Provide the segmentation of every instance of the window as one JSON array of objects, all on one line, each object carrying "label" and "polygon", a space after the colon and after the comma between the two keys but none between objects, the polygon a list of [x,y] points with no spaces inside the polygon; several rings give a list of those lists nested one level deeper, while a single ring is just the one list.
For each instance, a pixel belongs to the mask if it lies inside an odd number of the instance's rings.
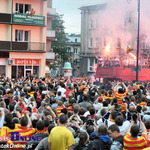
[{"label": "window", "polygon": [[77,42],[77,39],[75,39],[75,42]]},{"label": "window", "polygon": [[96,28],[100,27],[99,26],[99,23],[97,19],[96,21]]},{"label": "window", "polygon": [[93,39],[91,37],[89,40],[89,48],[92,48],[93,46]]},{"label": "window", "polygon": [[24,14],[28,11],[29,11],[30,8],[31,10],[31,5],[26,4],[22,4],[16,3],[16,12],[23,14]]},{"label": "window", "polygon": [[89,28],[92,29],[93,29],[94,25],[93,24],[93,20],[91,19],[89,24]]},{"label": "window", "polygon": [[96,38],[95,41],[95,48],[98,48],[99,46],[99,38]]},{"label": "window", "polygon": [[96,59],[94,58],[89,58],[88,61],[88,71],[91,72],[95,72],[96,71],[95,68]]},{"label": "window", "polygon": [[71,52],[71,48],[67,48],[67,52],[70,53]]},{"label": "window", "polygon": [[29,37],[29,31],[17,30],[15,32],[15,41],[28,41]]},{"label": "window", "polygon": [[74,54],[78,54],[78,48],[74,48]]},{"label": "window", "polygon": [[144,40],[143,40],[141,45],[141,49],[147,49],[148,47],[147,46],[147,42]]}]

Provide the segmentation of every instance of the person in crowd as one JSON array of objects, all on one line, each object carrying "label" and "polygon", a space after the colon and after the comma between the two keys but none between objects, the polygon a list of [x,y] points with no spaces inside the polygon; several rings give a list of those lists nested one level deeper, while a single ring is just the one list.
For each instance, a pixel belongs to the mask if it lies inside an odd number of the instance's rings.
[{"label": "person in crowd", "polygon": [[113,140],[113,144],[112,142],[111,146],[110,150],[123,150],[123,137],[120,132],[119,127],[115,124],[111,125],[108,129],[108,133],[109,135]]},{"label": "person in crowd", "polygon": [[68,149],[69,150],[73,150],[73,146],[75,143],[74,138],[71,132],[72,131],[70,131],[66,128],[67,120],[67,116],[64,114],[60,114],[58,121],[59,122],[59,126],[56,127],[52,129],[52,130],[49,136],[48,142],[48,146],[50,150],[62,150],[60,149],[65,150],[67,147]]}]

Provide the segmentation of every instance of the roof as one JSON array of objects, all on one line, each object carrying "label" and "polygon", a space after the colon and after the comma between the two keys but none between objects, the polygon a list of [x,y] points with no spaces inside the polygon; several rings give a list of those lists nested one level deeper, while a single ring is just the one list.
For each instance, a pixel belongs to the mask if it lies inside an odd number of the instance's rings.
[{"label": "roof", "polygon": [[80,7],[79,9],[82,10],[91,10],[102,9],[106,7],[108,5],[106,3],[102,3],[102,4],[93,5]]}]

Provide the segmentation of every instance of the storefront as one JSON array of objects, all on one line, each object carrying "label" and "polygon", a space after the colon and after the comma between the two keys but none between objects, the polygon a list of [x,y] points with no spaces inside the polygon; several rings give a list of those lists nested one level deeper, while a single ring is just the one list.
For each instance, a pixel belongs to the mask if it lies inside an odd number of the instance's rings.
[{"label": "storefront", "polygon": [[38,59],[13,59],[12,68],[12,78],[17,78],[26,77],[28,73],[33,74],[34,77],[39,77],[39,72],[40,60]]}]

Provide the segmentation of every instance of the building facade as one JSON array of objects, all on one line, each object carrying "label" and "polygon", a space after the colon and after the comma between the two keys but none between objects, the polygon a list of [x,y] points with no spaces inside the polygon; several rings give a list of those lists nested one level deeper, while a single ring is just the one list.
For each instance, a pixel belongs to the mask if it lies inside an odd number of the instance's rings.
[{"label": "building facade", "polygon": [[68,40],[67,45],[67,51],[70,55],[69,61],[71,62],[72,68],[73,68],[72,73],[77,76],[79,75],[79,69],[80,65],[79,67],[80,61],[80,55],[81,39],[81,35],[79,34],[67,34],[66,36]]},{"label": "building facade", "polygon": [[[136,57],[137,41],[137,1],[130,1],[130,4],[127,0],[119,1],[112,0],[97,5],[85,6],[80,8],[81,12],[81,40],[80,63],[80,75],[86,75],[90,76],[95,74],[96,69],[95,65],[100,57],[107,57],[108,59],[111,57],[122,57],[127,56],[126,53],[127,46],[133,46],[133,53]],[[140,28],[140,57],[147,57],[150,48],[149,47],[148,39],[149,39],[148,35],[148,31],[149,31],[146,26],[144,26],[146,19],[148,19],[144,17],[144,13],[146,17],[150,9],[147,8],[145,12],[142,10],[142,17],[143,19]],[[141,8],[144,8],[144,4],[142,5],[143,2],[141,2]],[[107,53],[107,47],[109,50]]]},{"label": "building facade", "polygon": [[55,40],[55,32],[56,31],[52,30],[52,20],[55,16],[56,18],[56,8],[52,8],[52,0],[47,0],[47,27],[46,42],[46,73],[45,71],[46,75],[46,76],[50,76],[50,67],[51,63],[53,63],[55,59],[55,53],[54,53],[52,48],[51,47],[51,41]]},{"label": "building facade", "polygon": [[36,77],[44,77],[45,75],[46,62],[47,40],[48,35],[47,32],[47,0],[21,0],[23,1],[17,0],[2,0],[0,3],[0,33],[1,31],[0,38],[0,74],[4,74],[6,77],[13,78],[19,78],[23,76],[25,77],[28,73],[32,74]]}]

